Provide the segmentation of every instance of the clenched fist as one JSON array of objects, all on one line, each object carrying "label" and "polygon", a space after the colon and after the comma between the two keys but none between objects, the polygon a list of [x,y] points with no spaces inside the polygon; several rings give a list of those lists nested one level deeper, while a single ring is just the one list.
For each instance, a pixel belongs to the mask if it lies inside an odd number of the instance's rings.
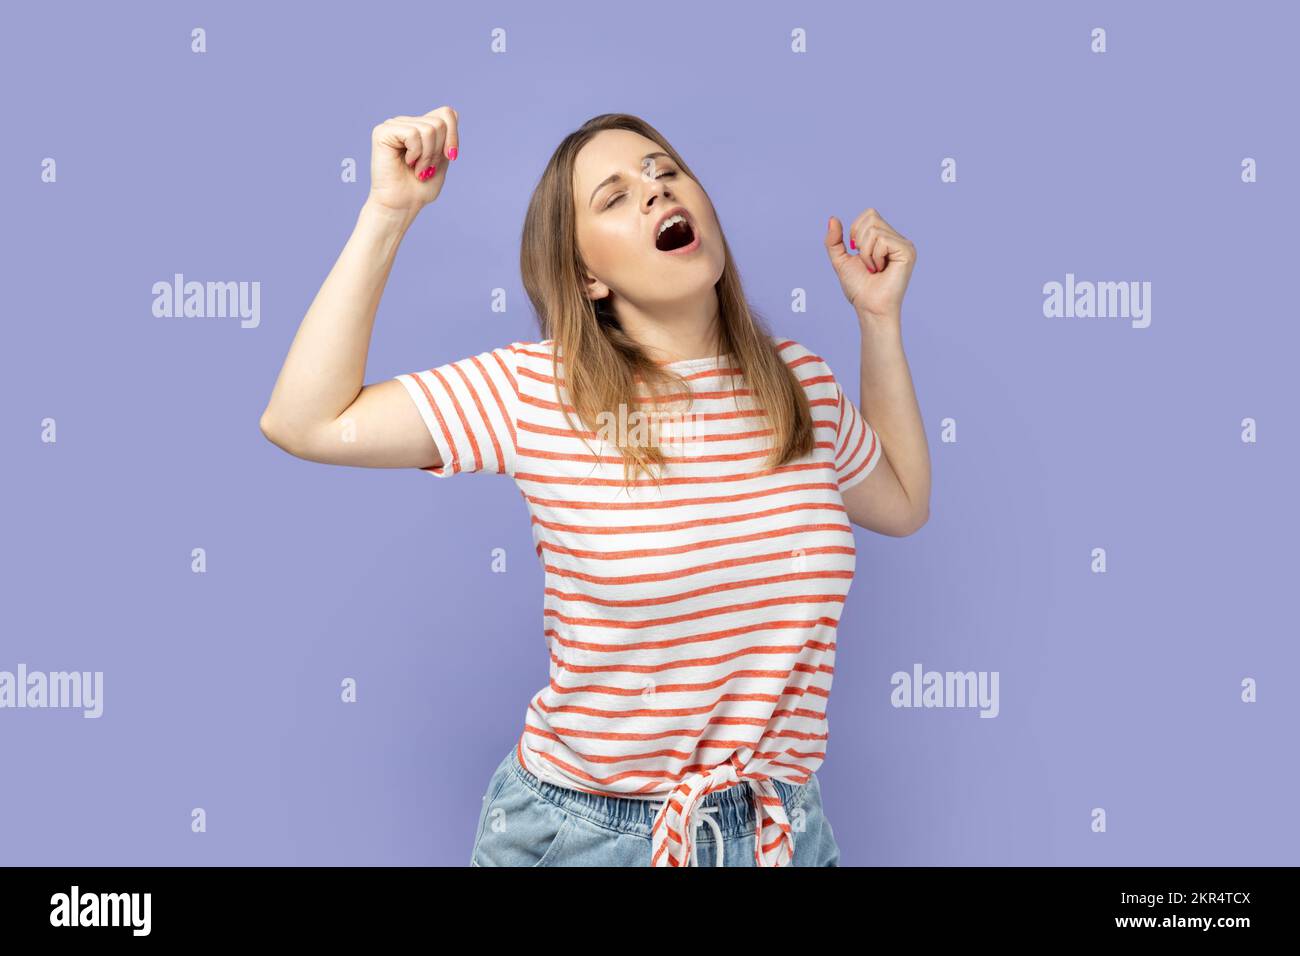
[{"label": "clenched fist", "polygon": [[442,188],[450,161],[456,159],[458,148],[458,115],[453,107],[443,106],[421,116],[396,116],[381,123],[372,129],[371,186],[368,202],[411,216],[437,198]]}]

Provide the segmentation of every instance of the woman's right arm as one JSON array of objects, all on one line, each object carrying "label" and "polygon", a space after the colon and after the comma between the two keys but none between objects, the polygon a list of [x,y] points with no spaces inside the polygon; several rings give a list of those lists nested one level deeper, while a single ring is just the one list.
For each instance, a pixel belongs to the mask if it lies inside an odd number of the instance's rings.
[{"label": "woman's right arm", "polygon": [[[423,206],[436,199],[446,176],[447,155],[458,147],[456,110],[443,106],[421,117],[399,116],[381,123],[372,130],[371,189],[350,237],[299,326],[259,423],[267,439],[296,457],[324,463],[377,467],[429,467],[443,464],[428,429],[400,383],[391,379],[367,386],[362,384],[375,315],[401,240]],[[420,174],[436,163],[432,177]]]}]

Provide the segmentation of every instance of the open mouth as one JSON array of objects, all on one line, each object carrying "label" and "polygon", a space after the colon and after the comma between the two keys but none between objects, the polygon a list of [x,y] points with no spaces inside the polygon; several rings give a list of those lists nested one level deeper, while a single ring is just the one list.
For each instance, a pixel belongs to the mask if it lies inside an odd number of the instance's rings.
[{"label": "open mouth", "polygon": [[689,221],[682,214],[675,214],[666,219],[656,237],[655,245],[658,250],[668,252],[680,249],[690,245],[695,239],[695,233]]}]

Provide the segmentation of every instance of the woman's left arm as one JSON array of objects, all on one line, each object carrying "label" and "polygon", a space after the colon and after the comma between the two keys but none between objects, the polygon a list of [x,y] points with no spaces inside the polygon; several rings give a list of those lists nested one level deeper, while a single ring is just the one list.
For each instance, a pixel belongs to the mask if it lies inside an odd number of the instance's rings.
[{"label": "woman's left arm", "polygon": [[851,521],[867,529],[894,536],[911,535],[928,521],[931,481],[929,451],[915,390],[902,344],[901,322],[902,302],[916,259],[914,244],[894,231],[872,207],[857,217],[849,229],[849,245],[861,253],[855,256],[847,252],[839,221],[831,216],[825,243],[845,294],[857,314],[861,334],[860,411],[877,435],[882,447],[881,459],[867,478],[842,494]]}]

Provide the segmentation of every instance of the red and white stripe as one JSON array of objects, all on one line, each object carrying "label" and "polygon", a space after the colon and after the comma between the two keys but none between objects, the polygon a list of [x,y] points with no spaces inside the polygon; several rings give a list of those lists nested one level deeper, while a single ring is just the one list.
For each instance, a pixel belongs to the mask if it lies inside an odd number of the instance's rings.
[{"label": "red and white stripe", "polygon": [[869,476],[883,454],[878,438],[823,359],[793,340],[776,340],[780,353],[803,386],[812,409],[816,441],[813,453],[775,469],[762,468],[771,432],[737,370],[724,358],[672,363],[690,384],[700,431],[661,445],[671,464],[658,484],[639,473],[626,488],[619,451],[579,423],[563,385],[563,363],[550,341],[518,342],[428,370],[397,376],[415,402],[445,464],[427,473],[492,472],[511,475],[528,504],[536,553],[545,571],[542,628],[550,656],[550,681],[530,700],[518,749],[522,764],[546,782],[594,793],[664,801],[652,832],[655,865],[682,865],[689,860],[697,802],[708,792],[744,784],[755,790],[757,863],[787,865],[794,839],[772,780],[803,784],[824,760],[828,729],[825,710],[832,680],[838,622],[856,567],[856,547],[841,494]]}]

